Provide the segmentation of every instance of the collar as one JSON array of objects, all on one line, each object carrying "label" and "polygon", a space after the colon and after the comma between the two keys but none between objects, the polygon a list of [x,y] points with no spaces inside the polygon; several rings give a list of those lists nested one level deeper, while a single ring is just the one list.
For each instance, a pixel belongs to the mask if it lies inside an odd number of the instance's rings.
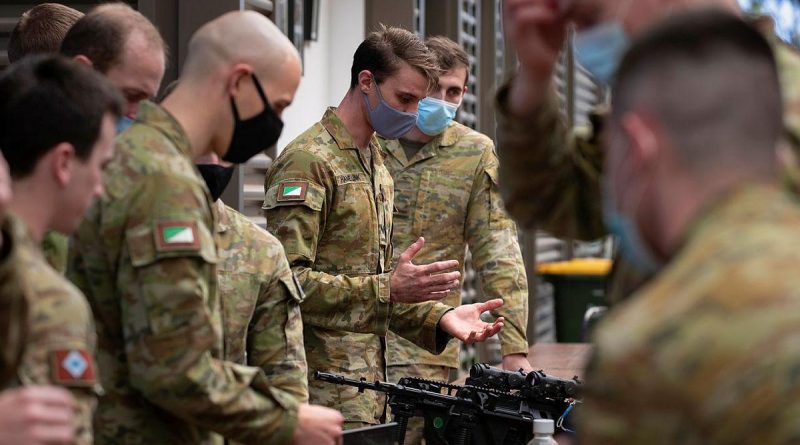
[{"label": "collar", "polygon": [[382,146],[388,154],[392,156],[405,167],[431,158],[436,156],[441,148],[446,148],[454,145],[465,135],[472,129],[452,120],[443,132],[436,136],[422,147],[416,155],[410,160],[406,158],[406,154],[398,140],[391,140],[381,139],[383,142]]},{"label": "collar", "polygon": [[[341,149],[346,149],[357,150],[359,149],[355,143],[352,136],[347,129],[342,121],[335,113],[336,107],[328,107],[321,120],[323,126],[334,139],[337,145]],[[379,145],[375,134],[373,134],[369,142],[371,146],[378,147]]]},{"label": "collar", "polygon": [[147,100],[140,103],[139,109],[136,120],[137,122],[151,127],[159,131],[171,141],[180,152],[189,158],[192,158],[191,146],[187,135],[184,130],[178,122],[169,112],[159,105]]}]

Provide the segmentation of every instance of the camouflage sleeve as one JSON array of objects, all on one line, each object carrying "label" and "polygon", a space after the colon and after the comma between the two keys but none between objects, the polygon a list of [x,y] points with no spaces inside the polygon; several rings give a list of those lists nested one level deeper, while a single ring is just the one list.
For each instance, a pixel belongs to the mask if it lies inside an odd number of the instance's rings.
[{"label": "camouflage sleeve", "polygon": [[590,132],[591,136],[586,137],[570,133],[560,115],[555,94],[550,95],[547,100],[532,114],[523,118],[512,116],[508,108],[509,83],[498,91],[496,104],[498,124],[497,134],[499,155],[500,189],[507,211],[524,228],[541,228],[558,237],[591,240],[605,235],[602,214],[600,175],[603,161],[601,148],[596,136],[600,131]]},{"label": "camouflage sleeve", "polygon": [[270,283],[262,283],[260,293],[248,331],[247,342],[247,360],[249,365],[263,369],[272,387],[283,391],[290,395],[300,403],[308,403],[307,367],[303,336],[303,327],[300,308],[303,294],[290,269],[285,258],[282,254]]},{"label": "camouflage sleeve", "polygon": [[[296,402],[281,391],[273,391],[261,369],[238,365],[213,358],[210,351],[221,348],[220,334],[215,327],[208,307],[217,304],[212,300],[217,298],[214,276],[216,257],[215,243],[204,212],[210,211],[206,203],[199,201],[194,189],[178,179],[162,175],[150,175],[141,184],[142,189],[123,212],[129,216],[124,236],[126,241],[119,267],[117,286],[123,294],[120,303],[131,385],[151,402],[180,417],[240,442],[285,444],[291,441],[297,418],[284,418],[282,422],[274,421],[275,411],[292,410]],[[182,241],[174,246],[167,240],[168,234],[175,234],[180,229]]]},{"label": "camouflage sleeve", "polygon": [[63,275],[65,272],[67,267],[68,245],[68,238],[62,234],[50,230],[45,236],[41,244],[42,252],[48,264],[59,273]]},{"label": "camouflage sleeve", "polygon": [[41,289],[35,294],[36,302],[30,304],[30,330],[26,340],[24,358],[18,371],[21,382],[26,385],[54,385],[63,387],[71,392],[76,402],[75,425],[77,445],[91,445],[93,441],[92,419],[97,402],[97,395],[101,390],[97,380],[97,373],[95,356],[96,338],[90,307],[81,294],[65,281],[57,282],[45,274],[39,277],[44,282],[37,285]]},{"label": "camouflage sleeve", "polygon": [[480,278],[484,295],[487,299],[502,298],[505,304],[493,314],[505,318],[505,328],[499,333],[502,347],[502,355],[517,354],[527,354],[528,346],[526,331],[528,316],[528,286],[525,268],[517,236],[516,226],[504,210],[497,186],[498,168],[497,159],[492,146],[485,149],[478,176],[475,180],[468,205],[466,221],[466,238],[472,257],[473,266]]},{"label": "camouflage sleeve", "polygon": [[389,329],[395,333],[433,354],[441,354],[452,337],[437,327],[439,321],[445,313],[453,309],[453,307],[437,302],[424,302],[426,303],[411,304],[393,303],[392,308],[392,314]]},{"label": "camouflage sleeve", "polygon": [[[390,308],[389,273],[361,276],[335,275],[315,270],[317,247],[326,228],[335,182],[325,163],[312,154],[297,150],[280,156],[270,169],[265,185],[266,193],[263,209],[266,217],[268,230],[282,242],[290,265],[298,278],[305,294],[305,298],[302,304],[303,323],[328,329],[384,335],[388,329]],[[305,184],[307,188],[303,200],[282,202],[277,199],[279,183],[288,181]],[[345,256],[347,246],[341,246]]]},{"label": "camouflage sleeve", "polygon": [[28,308],[22,283],[20,269],[21,265],[18,255],[18,248],[9,227],[9,220],[5,217],[2,222],[2,240],[0,246],[0,387],[4,387],[14,376],[22,356],[27,328],[27,324],[23,321],[27,320]]}]

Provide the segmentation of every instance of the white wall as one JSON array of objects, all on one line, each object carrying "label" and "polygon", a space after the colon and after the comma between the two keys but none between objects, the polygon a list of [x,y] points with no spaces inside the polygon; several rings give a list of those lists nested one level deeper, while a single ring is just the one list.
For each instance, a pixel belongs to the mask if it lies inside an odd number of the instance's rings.
[{"label": "white wall", "polygon": [[304,52],[304,72],[294,102],[283,114],[285,126],[277,145],[279,151],[301,133],[320,119],[328,106],[337,106],[348,89],[353,53],[364,38],[365,20],[365,0],[320,0],[320,4],[318,41],[307,43]]}]

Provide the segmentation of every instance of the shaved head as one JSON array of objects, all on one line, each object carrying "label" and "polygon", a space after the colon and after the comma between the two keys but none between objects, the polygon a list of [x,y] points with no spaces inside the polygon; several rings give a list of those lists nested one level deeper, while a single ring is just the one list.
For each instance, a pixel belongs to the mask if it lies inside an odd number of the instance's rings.
[{"label": "shaved head", "polygon": [[290,41],[271,21],[261,14],[251,11],[241,12],[237,11],[228,13],[206,24],[197,31],[190,40],[188,54],[181,78],[185,80],[197,80],[212,73],[219,68],[239,63],[250,64],[263,81],[275,80],[281,76],[288,61],[299,65],[299,55]]}]

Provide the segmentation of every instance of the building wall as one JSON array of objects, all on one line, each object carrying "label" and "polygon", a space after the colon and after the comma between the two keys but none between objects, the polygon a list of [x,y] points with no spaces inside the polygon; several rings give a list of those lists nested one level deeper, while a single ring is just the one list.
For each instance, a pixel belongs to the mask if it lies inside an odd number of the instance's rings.
[{"label": "building wall", "polygon": [[314,42],[307,42],[304,51],[304,70],[302,79],[293,103],[282,116],[286,125],[277,145],[279,151],[305,130],[319,120],[327,107],[338,105],[349,88],[350,72],[353,53],[364,38],[364,20],[365,0],[321,0],[319,19],[319,40]]}]

